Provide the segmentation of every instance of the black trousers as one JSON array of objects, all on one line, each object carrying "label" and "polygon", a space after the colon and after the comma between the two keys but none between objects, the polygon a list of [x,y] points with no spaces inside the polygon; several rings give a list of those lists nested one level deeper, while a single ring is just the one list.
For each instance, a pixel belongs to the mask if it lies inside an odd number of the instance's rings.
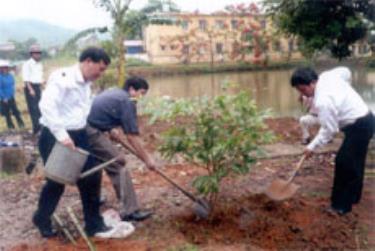
[{"label": "black trousers", "polygon": [[348,212],[352,210],[352,204],[356,204],[360,202],[363,186],[365,162],[369,143],[374,134],[375,126],[375,119],[372,113],[368,113],[370,114],[358,119],[352,124],[342,129],[345,135],[343,142],[337,154],[335,161],[335,167],[333,187],[331,197],[331,206],[336,209],[341,209]]},{"label": "black trousers", "polygon": [[31,95],[26,85],[24,88],[25,97],[32,124],[33,132],[34,134],[38,133],[41,128],[41,127],[39,123],[39,118],[41,117],[41,113],[38,105],[41,97],[41,93],[40,84],[31,84],[32,87],[35,93],[34,97]]},{"label": "black trousers", "polygon": [[15,127],[11,117],[12,113],[15,117],[19,128],[23,128],[24,127],[24,123],[21,117],[21,115],[17,107],[14,97],[13,97],[6,102],[4,101],[0,101],[0,102],[2,113],[4,116],[5,117],[8,129],[14,129]]},{"label": "black trousers", "polygon": [[[79,180],[77,184],[80,194],[83,207],[85,226],[85,230],[88,232],[95,232],[96,229],[100,229],[104,223],[99,211],[100,201],[99,197],[101,181],[101,172],[97,172],[87,177]],[[56,208],[59,201],[64,191],[65,186],[47,178],[40,195],[37,211],[34,213],[39,219],[43,219],[43,224],[51,224],[51,217]],[[44,163],[45,164],[52,149],[56,141],[55,137],[51,133],[47,128],[43,127],[39,141],[39,150]],[[84,130],[72,131],[68,131],[69,134],[76,146],[89,151],[86,131]],[[93,167],[94,160],[90,156],[83,169],[85,171]]]}]

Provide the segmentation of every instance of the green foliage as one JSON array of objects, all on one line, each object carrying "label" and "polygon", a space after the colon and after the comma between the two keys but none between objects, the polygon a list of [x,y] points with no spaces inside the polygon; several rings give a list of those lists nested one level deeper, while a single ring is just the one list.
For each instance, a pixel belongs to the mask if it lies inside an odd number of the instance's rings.
[{"label": "green foliage", "polygon": [[113,66],[105,71],[102,77],[96,81],[96,85],[100,90],[104,90],[110,87],[117,86],[117,80],[116,75],[117,73],[115,68],[114,70]]},{"label": "green foliage", "polygon": [[151,66],[152,64],[143,60],[135,58],[128,58],[126,62],[126,66],[128,67],[145,66]]},{"label": "green foliage", "polygon": [[329,49],[333,57],[337,58],[340,60],[351,55],[350,45],[365,37],[367,29],[374,23],[374,16],[375,2],[371,0],[349,0],[343,1],[321,0],[283,0],[279,1],[267,0],[265,4],[268,10],[268,13],[272,15],[276,25],[285,33],[295,35],[299,38],[301,44],[301,48],[306,55],[312,55],[315,51],[319,51],[325,49]]},{"label": "green foliage", "polygon": [[149,116],[149,123],[152,124],[156,122],[157,120],[172,121],[179,116],[189,116],[193,114],[203,103],[208,102],[208,98],[196,99],[183,99],[171,100],[170,97],[162,97],[160,98],[146,99],[142,99],[139,101],[140,113]]},{"label": "green foliage", "polygon": [[143,7],[141,11],[146,14],[150,14],[158,12],[162,12],[165,10],[167,10],[171,12],[180,12],[180,10],[178,6],[173,1],[169,0],[148,0],[148,2],[145,7]]},{"label": "green foliage", "polygon": [[[30,38],[25,41],[21,42],[10,40],[9,42],[13,43],[15,47],[15,50],[11,51],[0,51],[0,58],[4,58],[8,59],[12,61],[25,60],[29,58],[30,58],[29,49],[32,44],[38,44],[38,40],[34,38]],[[43,59],[48,58],[49,58],[48,52],[46,50],[42,49],[42,51]]]},{"label": "green foliage", "polygon": [[247,173],[254,162],[256,153],[259,149],[259,145],[272,140],[272,134],[266,130],[263,120],[268,114],[268,112],[260,112],[253,101],[246,92],[242,92],[234,96],[226,95],[219,96],[211,100],[206,100],[195,107],[193,111],[189,116],[189,122],[182,124],[176,124],[164,134],[164,141],[159,150],[160,150],[164,157],[171,158],[177,154],[181,154],[187,161],[198,165],[206,169],[207,175],[201,176],[195,179],[193,183],[194,186],[200,194],[208,195],[213,199],[219,191],[221,180],[230,174],[243,174]]},{"label": "green foliage", "polygon": [[195,246],[191,244],[184,244],[184,245],[172,248],[170,248],[166,251],[199,251],[198,247]]},{"label": "green foliage", "polygon": [[63,54],[67,54],[75,55],[77,52],[77,41],[91,34],[100,33],[104,33],[108,32],[108,28],[106,27],[96,27],[92,28],[89,28],[84,30],[77,33],[65,43],[63,48],[61,52]]},{"label": "green foliage", "polygon": [[123,27],[128,39],[143,39],[143,27],[148,23],[148,19],[145,13],[140,11],[133,10],[129,10],[126,16],[125,15],[125,19]]}]

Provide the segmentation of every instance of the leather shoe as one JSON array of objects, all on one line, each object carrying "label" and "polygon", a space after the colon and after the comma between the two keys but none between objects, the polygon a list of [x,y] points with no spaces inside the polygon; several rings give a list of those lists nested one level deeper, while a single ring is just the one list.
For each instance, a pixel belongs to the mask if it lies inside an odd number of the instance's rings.
[{"label": "leather shoe", "polygon": [[302,139],[301,144],[303,145],[307,145],[311,142],[311,138],[309,136],[308,138]]},{"label": "leather shoe", "polygon": [[153,213],[153,211],[149,210],[137,210],[131,214],[125,215],[121,217],[122,221],[142,221],[150,217]]},{"label": "leather shoe", "polygon": [[52,227],[51,221],[49,220],[44,221],[40,219],[37,215],[38,214],[34,214],[32,220],[34,224],[38,229],[42,237],[47,238],[49,238],[57,236],[57,231],[53,230]]}]

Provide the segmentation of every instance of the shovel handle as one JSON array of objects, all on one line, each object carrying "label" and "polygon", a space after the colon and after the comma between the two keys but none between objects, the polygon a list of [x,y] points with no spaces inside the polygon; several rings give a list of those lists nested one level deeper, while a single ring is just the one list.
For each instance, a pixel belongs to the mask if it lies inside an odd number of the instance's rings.
[{"label": "shovel handle", "polygon": [[162,170],[157,169],[153,169],[153,171],[154,171],[158,174],[175,187],[179,190],[185,195],[193,201],[199,203],[199,200],[192,194],[184,189],[172,180],[161,171]]},{"label": "shovel handle", "polygon": [[[154,169],[152,170],[158,174],[175,187],[180,191],[186,196],[192,200],[192,201],[200,203],[199,202],[199,201],[195,196],[184,189],[167,176],[167,175],[160,170],[158,169]],[[124,148],[125,148],[131,153],[137,157],[141,160],[142,160],[132,147],[126,142],[122,139],[119,140],[119,141]]]},{"label": "shovel handle", "polygon": [[296,168],[295,168],[293,173],[289,179],[288,179],[287,183],[290,183],[295,177],[298,172],[302,166],[303,163],[306,158],[306,156],[307,155],[303,154],[296,166]]}]

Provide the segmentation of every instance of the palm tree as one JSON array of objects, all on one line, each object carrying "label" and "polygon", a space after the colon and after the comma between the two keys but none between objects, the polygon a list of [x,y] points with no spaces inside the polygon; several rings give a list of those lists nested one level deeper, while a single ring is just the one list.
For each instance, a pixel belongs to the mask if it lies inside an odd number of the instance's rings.
[{"label": "palm tree", "polygon": [[125,49],[123,43],[126,37],[126,26],[124,25],[125,21],[126,14],[129,8],[129,6],[132,0],[93,0],[95,6],[101,8],[110,13],[111,17],[114,21],[112,34],[113,40],[118,50],[117,70],[118,76],[118,85],[122,85],[125,79]]}]

